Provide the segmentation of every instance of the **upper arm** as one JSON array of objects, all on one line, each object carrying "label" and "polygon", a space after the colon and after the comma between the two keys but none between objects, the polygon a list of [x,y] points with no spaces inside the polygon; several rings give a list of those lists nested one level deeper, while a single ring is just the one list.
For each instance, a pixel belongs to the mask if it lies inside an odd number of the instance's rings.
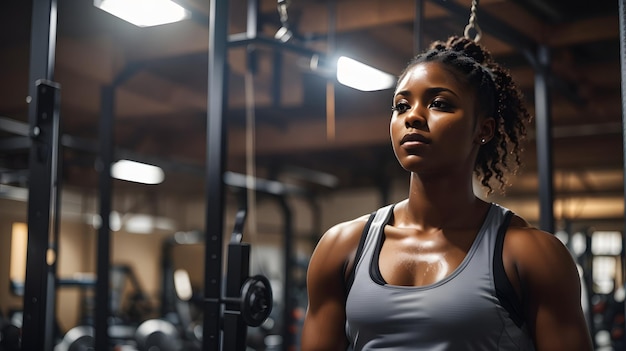
[{"label": "upper arm", "polygon": [[579,273],[570,253],[560,241],[553,235],[535,229],[525,228],[512,229],[508,235],[511,239],[506,246],[508,251],[513,255],[521,285],[527,320],[537,350],[592,350],[592,344],[581,303],[581,287]]},{"label": "upper arm", "polygon": [[323,235],[312,255],[307,272],[307,283],[308,305],[302,332],[301,350],[306,351],[319,351],[346,350],[348,343],[345,332],[345,303],[346,295],[343,269],[345,264],[356,247],[363,227],[362,221],[345,223],[334,227]]}]

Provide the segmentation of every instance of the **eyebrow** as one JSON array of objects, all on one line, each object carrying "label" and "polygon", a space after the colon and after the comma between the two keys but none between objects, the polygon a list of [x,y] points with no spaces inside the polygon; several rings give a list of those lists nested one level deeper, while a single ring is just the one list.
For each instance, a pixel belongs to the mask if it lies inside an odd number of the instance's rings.
[{"label": "eyebrow", "polygon": [[[456,94],[453,90],[443,87],[432,87],[426,89],[426,94],[430,95],[434,95],[439,93],[442,92],[448,92],[452,94],[457,97],[459,97],[457,93]],[[397,96],[401,95],[406,96],[410,96],[412,95],[410,91],[411,90],[401,90],[403,91],[398,91],[394,96],[394,100]]]}]

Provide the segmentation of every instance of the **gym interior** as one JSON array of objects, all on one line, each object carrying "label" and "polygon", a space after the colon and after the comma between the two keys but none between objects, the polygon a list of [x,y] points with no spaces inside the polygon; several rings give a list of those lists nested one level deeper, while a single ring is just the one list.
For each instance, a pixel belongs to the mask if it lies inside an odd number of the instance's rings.
[{"label": "gym interior", "polygon": [[[534,117],[521,167],[504,194],[484,195],[487,200],[501,203],[565,242],[579,266],[583,293],[582,302],[596,350],[625,350],[624,315],[624,91],[626,31],[624,1],[490,0],[302,0],[177,0],[178,21],[158,25],[147,18],[137,25],[108,11],[105,0],[5,0],[0,3],[0,328],[0,350],[297,350],[306,304],[306,270],[312,251],[323,232],[334,224],[366,214],[379,207],[406,198],[407,173],[396,162],[389,141],[389,105],[394,85],[358,88],[340,78],[337,57],[350,58],[374,68],[385,78],[397,76],[413,54],[433,41],[464,33],[476,37],[512,72]],[[134,176],[156,171],[156,178],[130,179],[121,174],[123,163],[149,168],[130,171]]]}]

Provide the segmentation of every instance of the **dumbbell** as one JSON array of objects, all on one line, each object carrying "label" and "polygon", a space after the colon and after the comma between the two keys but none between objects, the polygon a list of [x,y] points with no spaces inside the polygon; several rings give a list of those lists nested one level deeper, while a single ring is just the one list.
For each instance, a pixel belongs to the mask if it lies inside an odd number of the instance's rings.
[{"label": "dumbbell", "polygon": [[135,338],[139,351],[179,351],[182,347],[182,343],[179,330],[171,322],[161,319],[150,319],[141,323],[138,327],[135,333]]},{"label": "dumbbell", "polygon": [[93,327],[81,325],[82,326],[77,326],[69,330],[64,336],[61,342],[55,346],[54,351],[87,351],[95,349],[95,340],[94,336],[95,332]]}]

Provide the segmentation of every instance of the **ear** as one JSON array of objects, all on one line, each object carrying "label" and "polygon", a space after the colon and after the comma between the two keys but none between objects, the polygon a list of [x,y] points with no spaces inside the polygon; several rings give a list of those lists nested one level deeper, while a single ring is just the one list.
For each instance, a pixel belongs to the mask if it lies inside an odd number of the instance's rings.
[{"label": "ear", "polygon": [[475,141],[480,145],[487,144],[493,137],[495,132],[496,124],[494,117],[486,117],[481,119],[478,123],[477,128],[477,132]]}]

